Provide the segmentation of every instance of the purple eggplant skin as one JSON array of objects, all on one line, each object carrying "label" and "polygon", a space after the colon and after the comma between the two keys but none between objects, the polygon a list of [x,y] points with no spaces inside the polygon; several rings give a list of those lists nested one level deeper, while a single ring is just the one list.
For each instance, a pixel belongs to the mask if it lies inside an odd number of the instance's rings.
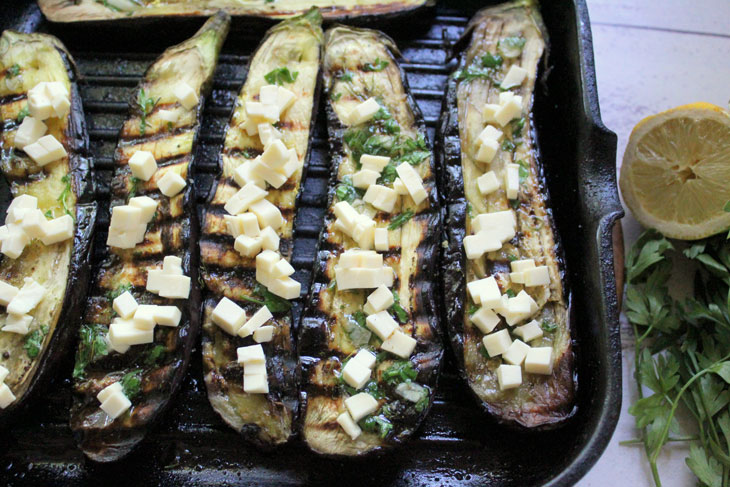
[{"label": "purple eggplant skin", "polygon": [[377,26],[413,16],[432,9],[435,4],[435,0],[381,0],[370,5],[347,5],[347,0],[340,0],[336,6],[329,2],[290,0],[278,0],[274,3],[257,5],[241,5],[240,1],[230,0],[229,6],[217,1],[216,6],[206,6],[206,0],[196,0],[192,2],[177,2],[152,6],[141,6],[124,11],[106,6],[102,3],[91,0],[72,1],[68,0],[38,0],[39,7],[48,20],[53,22],[68,23],[82,22],[89,24],[103,23],[112,20],[129,25],[141,20],[156,19],[167,17],[191,17],[210,16],[221,8],[238,19],[258,24],[263,21],[272,22],[304,14],[310,7],[319,7],[326,23],[335,21]]},{"label": "purple eggplant skin", "polygon": [[[371,456],[405,443],[414,435],[432,406],[444,351],[439,323],[440,311],[437,297],[438,249],[441,233],[441,220],[432,156],[420,163],[429,166],[424,182],[429,195],[429,206],[416,211],[411,221],[420,228],[420,239],[416,249],[417,267],[408,273],[408,287],[412,296],[409,303],[402,303],[409,313],[407,328],[418,322],[417,346],[409,360],[417,373],[415,381],[429,390],[428,399],[420,411],[405,400],[398,400],[393,387],[381,380],[382,371],[392,363],[395,356],[385,353],[372,374],[384,395],[385,403],[392,407],[392,431],[383,438],[376,434],[363,434],[354,442],[345,434],[335,419],[337,410],[341,411],[344,394],[334,375],[350,353],[343,348],[356,351],[359,347],[343,339],[345,346],[332,337],[345,335],[341,325],[343,310],[332,309],[330,302],[336,286],[332,265],[345,248],[341,234],[333,229],[335,218],[332,208],[338,201],[336,190],[341,181],[341,165],[351,163],[343,141],[347,129],[336,112],[334,104],[351,96],[361,101],[378,93],[335,93],[336,78],[347,70],[356,78],[366,70],[361,67],[367,62],[372,63],[378,56],[387,63],[388,76],[398,76],[405,96],[389,109],[404,120],[412,119],[412,126],[404,128],[425,137],[426,130],[422,114],[409,89],[406,74],[397,60],[398,52],[394,41],[381,32],[335,25],[326,34],[325,49],[343,39],[340,35],[359,37],[364,50],[357,58],[348,58],[348,67],[329,63],[325,53],[324,80],[328,133],[332,165],[328,196],[328,208],[318,246],[319,251],[314,264],[312,284],[298,332],[298,351],[302,377],[300,396],[301,435],[311,450],[321,455],[332,458]],[[401,253],[396,249],[384,253],[384,259],[392,264],[400,261]],[[368,292],[354,291],[353,296],[361,305]],[[395,216],[379,213],[376,219],[387,220]],[[392,289],[398,289],[398,278]],[[360,72],[352,66],[360,65]]]},{"label": "purple eggplant skin", "polygon": [[[257,96],[250,86],[257,86],[269,71],[281,68],[283,58],[287,68],[298,73],[294,84],[286,83],[285,87],[300,95],[295,103],[304,103],[311,97],[311,108],[292,106],[280,123],[279,129],[302,157],[304,167],[278,189],[268,188],[267,199],[279,208],[286,222],[279,232],[280,239],[279,250],[282,258],[291,259],[295,238],[293,226],[309,159],[321,88],[322,20],[319,9],[313,8],[302,16],[283,21],[269,30],[251,57],[247,71],[247,78],[237,97],[226,132],[226,141],[218,161],[219,177],[212,186],[205,205],[201,207],[202,236],[200,241],[201,263],[201,279],[205,286],[202,324],[202,351],[205,383],[211,405],[223,420],[249,442],[267,450],[288,442],[295,434],[298,409],[299,374],[294,336],[294,322],[291,309],[272,309],[272,322],[277,330],[272,341],[262,344],[266,357],[269,394],[250,394],[243,392],[243,367],[237,361],[236,348],[256,344],[251,337],[242,338],[227,334],[211,321],[210,312],[224,296],[235,301],[250,316],[260,308],[258,301],[265,301],[255,277],[255,259],[243,257],[232,249],[234,241],[221,224],[225,196],[238,189],[238,185],[223,174],[231,174],[231,167],[225,168],[227,158],[242,160],[254,158],[263,149],[258,136],[246,137],[240,127],[240,112],[245,101]],[[293,111],[301,114],[302,119],[290,118]]]},{"label": "purple eggplant skin", "polygon": [[[61,141],[68,154],[65,176],[68,176],[68,188],[75,198],[73,205],[73,215],[75,219],[75,230],[68,265],[68,274],[63,297],[60,301],[61,309],[54,325],[43,341],[39,353],[29,364],[31,371],[21,383],[22,390],[14,389],[17,400],[0,412],[0,424],[6,425],[29,405],[43,395],[57,376],[59,368],[69,356],[70,345],[74,339],[81,315],[79,310],[87,291],[90,272],[90,259],[97,209],[97,204],[93,201],[94,187],[90,172],[91,161],[89,153],[87,128],[77,83],[78,77],[75,64],[70,54],[57,38],[44,34],[26,34],[6,30],[0,44],[39,43],[55,50],[60,59],[65,73],[48,73],[60,81],[65,74],[70,84],[70,97],[71,105]],[[10,189],[9,199],[17,195],[25,184],[34,181],[42,181],[31,167],[27,157],[6,149],[7,136],[15,130],[19,124],[15,118],[4,117],[2,124],[2,154],[0,164],[5,181]],[[8,257],[2,256],[2,279],[7,281],[14,277],[21,278],[22,269],[15,269]],[[27,94],[23,93],[2,99],[2,103],[11,105],[26,99]],[[4,359],[14,353],[28,355],[21,345],[17,350],[2,349]],[[24,67],[21,61],[18,65],[21,73]],[[54,194],[51,199],[55,200],[58,196]],[[13,113],[11,109],[2,113]]]},{"label": "purple eggplant skin", "polygon": [[[202,119],[203,106],[212,86],[212,79],[220,50],[228,32],[230,16],[221,12],[208,20],[194,37],[165,51],[148,69],[130,103],[130,116],[123,126],[115,155],[116,167],[111,186],[111,207],[123,204],[133,195],[146,195],[158,201],[157,212],[150,223],[144,241],[131,250],[105,248],[106,253],[89,294],[74,367],[73,400],[70,413],[70,425],[79,446],[86,456],[97,462],[111,462],[120,459],[131,451],[170,404],[186,373],[190,357],[198,336],[201,300],[197,279],[197,248],[199,227],[194,210],[193,176],[195,147]],[[140,304],[176,305],[183,313],[178,327],[156,327],[154,343],[132,346],[123,355],[110,349],[104,335],[113,316],[112,297],[130,291]],[[147,182],[133,179],[126,161],[134,147],[150,139],[156,140],[159,170],[177,170],[188,183],[182,194],[169,198],[158,192],[154,178]],[[188,300],[165,299],[146,291],[147,268],[160,267],[166,255],[176,255],[182,259],[183,273],[191,278],[191,290]],[[182,71],[198,92],[198,106],[184,111],[176,124],[163,123],[155,114],[162,104],[155,102],[142,124],[142,112],[137,99],[143,88],[162,96],[176,109],[180,109],[171,92]],[[135,389],[125,390],[132,402],[131,409],[113,421],[102,411],[96,395],[104,388],[126,376],[139,379]],[[167,140],[179,141],[165,146]]]},{"label": "purple eggplant skin", "polygon": [[[554,348],[555,357],[552,376],[538,376],[533,383],[525,384],[514,390],[524,395],[509,396],[511,391],[497,392],[488,398],[479,395],[473,382],[475,373],[469,370],[465,350],[465,343],[470,338],[465,326],[466,313],[471,303],[466,292],[467,269],[468,263],[463,250],[463,241],[466,234],[466,222],[469,209],[464,187],[461,136],[466,129],[460,123],[457,93],[461,82],[451,75],[448,79],[437,136],[437,153],[441,179],[440,185],[445,222],[444,240],[448,243],[442,250],[442,278],[443,318],[461,375],[480,404],[492,419],[499,423],[518,429],[538,431],[558,427],[574,415],[577,380],[574,369],[574,356],[570,334],[572,316],[569,294],[564,291],[560,315],[565,318],[556,322],[560,340]],[[561,290],[567,289],[565,265],[562,249],[549,206],[549,199],[537,148],[531,147],[529,157],[532,161],[530,170],[536,181],[533,199],[520,202],[519,211],[532,212],[537,205],[544,214],[545,227],[555,242],[553,247],[543,249],[545,260],[554,262],[557,267]],[[457,47],[454,56],[460,60],[456,69],[466,69],[470,39],[481,23],[496,19],[501,22],[506,16],[515,15],[529,23],[544,37],[546,32],[533,2],[516,2],[482,10],[474,16]],[[509,261],[497,259],[487,262],[492,273],[509,271]],[[530,134],[525,137],[527,145],[535,140],[535,131],[532,125],[532,116],[528,113],[525,131]],[[518,249],[525,230],[520,229],[516,238],[506,244]],[[488,365],[482,376],[494,376],[497,365]]]}]

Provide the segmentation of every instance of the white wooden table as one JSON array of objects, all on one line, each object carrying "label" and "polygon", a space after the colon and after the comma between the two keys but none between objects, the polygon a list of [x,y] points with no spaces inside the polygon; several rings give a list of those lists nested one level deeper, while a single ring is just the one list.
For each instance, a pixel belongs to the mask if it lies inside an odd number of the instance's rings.
[{"label": "white wooden table", "polygon": [[[633,126],[645,116],[682,104],[701,101],[727,106],[730,98],[730,0],[587,0],[592,25],[599,96],[604,124],[618,135],[617,169],[621,165],[624,149]],[[633,352],[632,333],[622,314],[623,368],[623,400],[620,418],[612,440],[600,460],[578,485],[582,487],[599,487],[620,485],[635,486],[653,485],[642,446],[619,446],[620,441],[635,438],[634,419],[627,411],[636,398],[633,376]],[[684,463],[688,445],[675,443],[669,446],[659,460],[659,469],[664,487],[687,487],[696,485],[696,480]],[[623,220],[624,238],[627,249],[643,230],[628,212]]]}]

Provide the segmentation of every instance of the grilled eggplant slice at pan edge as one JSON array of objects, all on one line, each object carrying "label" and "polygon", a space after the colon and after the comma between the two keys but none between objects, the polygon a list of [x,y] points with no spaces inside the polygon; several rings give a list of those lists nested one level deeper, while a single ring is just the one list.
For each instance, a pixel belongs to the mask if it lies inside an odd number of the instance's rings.
[{"label": "grilled eggplant slice at pan edge", "polygon": [[[70,425],[82,450],[91,459],[102,462],[114,461],[127,454],[144,436],[146,431],[167,406],[183,379],[198,332],[200,298],[197,286],[193,285],[188,299],[165,299],[146,291],[148,270],[160,268],[165,256],[179,256],[184,274],[195,284],[197,277],[197,223],[194,217],[192,183],[193,158],[205,99],[210,90],[219,52],[228,32],[230,17],[222,12],[208,20],[192,38],[166,50],[147,70],[131,104],[130,115],[123,126],[115,154],[116,167],[112,182],[112,207],[126,204],[129,197],[144,195],[156,200],[157,207],[142,241],[130,250],[107,246],[107,252],[88,298],[84,323],[81,329],[74,370],[74,400],[71,410]],[[140,304],[175,305],[182,314],[178,326],[155,327],[153,343],[130,346],[124,353],[117,352],[108,340],[108,326],[114,316],[112,300],[128,290]],[[125,394],[132,402],[131,408],[114,420],[102,410],[96,396],[103,388],[120,381]],[[141,149],[152,151],[160,167],[148,181],[134,178],[127,163],[131,156]],[[159,191],[157,183],[170,170],[188,181],[184,191],[169,198]],[[173,93],[181,81],[200,97],[196,104],[181,104]],[[162,109],[179,114],[174,122],[162,117]]]},{"label": "grilled eggplant slice at pan edge", "polygon": [[[329,209],[326,215],[308,303],[300,326],[298,346],[302,373],[301,409],[303,416],[303,437],[313,451],[326,455],[355,456],[377,451],[405,441],[415,432],[431,406],[443,351],[438,325],[439,312],[435,297],[440,219],[431,150],[425,138],[425,127],[420,111],[408,90],[407,80],[394,55],[398,51],[393,41],[378,31],[337,26],[327,31],[325,40],[324,83],[328,99],[327,110],[332,163],[332,176],[329,193]],[[405,335],[416,339],[415,350],[398,355],[380,348],[386,343],[370,331],[363,304],[373,289],[348,289],[343,282],[337,282],[335,266],[340,264],[345,251],[373,247],[346,236],[335,217],[335,206],[348,202],[363,216],[367,215],[380,230],[387,230],[388,242],[381,246],[384,268],[396,274],[390,291],[380,287],[395,302],[380,314],[395,327],[390,337]],[[418,204],[409,194],[397,195],[392,212],[378,211],[364,200],[363,190],[353,186],[353,179],[364,158],[364,154],[391,157],[390,162],[379,172],[378,185],[390,187],[395,184],[398,165],[404,164],[422,179],[425,190]],[[377,356],[370,356],[372,372],[364,386],[357,390],[344,379],[343,371],[347,363],[366,349]],[[378,101],[380,108],[372,119],[360,123],[350,118],[351,111],[366,99]],[[357,416],[344,401],[363,393],[375,399],[364,398],[376,407],[356,424]],[[351,422],[347,434],[338,421]]]},{"label": "grilled eggplant slice at pan edge", "polygon": [[[538,64],[545,48],[544,28],[535,2],[517,2],[483,9],[471,21],[466,32],[471,38],[468,48],[462,53],[457,71],[449,78],[440,127],[444,202],[448,245],[443,256],[444,311],[450,338],[461,372],[486,410],[499,421],[528,428],[545,427],[559,423],[572,415],[574,408],[575,382],[571,344],[569,299],[564,287],[563,257],[554,227],[532,137],[533,133],[530,112]],[[483,334],[493,330],[510,330],[515,341],[515,331],[532,330],[541,336],[528,341],[529,334],[521,337],[533,348],[551,349],[551,370],[539,374],[522,372],[522,385],[501,391],[496,371],[505,355],[489,357],[482,340]],[[467,295],[466,283],[494,275],[504,298],[525,291],[534,299],[530,315],[517,320],[519,325],[535,319],[529,329],[506,326],[505,306],[495,308],[504,318],[480,309]],[[473,260],[465,257],[464,241],[474,230],[475,219],[479,214],[510,210],[516,217],[516,234],[499,248]],[[527,287],[514,281],[520,277],[511,273],[519,265],[511,262],[531,259],[549,273],[549,284]],[[477,140],[487,123],[503,132],[492,164],[478,163]],[[498,100],[506,101],[507,92],[521,97],[518,110],[509,123],[501,124],[489,110],[499,108]],[[514,160],[513,170],[520,176],[517,198],[508,199],[504,173]],[[477,178],[489,170],[496,172],[497,187],[485,192],[479,189]],[[525,79],[510,83],[507,75],[514,65],[526,69]],[[504,363],[521,363],[518,352],[516,359],[510,354]]]},{"label": "grilled eggplant slice at pan edge", "polygon": [[248,16],[278,19],[304,14],[310,7],[321,7],[323,16],[329,20],[357,19],[359,22],[372,20],[381,22],[390,18],[411,15],[418,11],[432,6],[435,2],[431,0],[340,0],[334,2],[330,0],[279,0],[272,2],[263,0],[255,1],[227,0],[102,0],[37,0],[44,15],[50,20],[56,22],[72,22],[171,16],[200,16],[211,15],[221,8],[233,16]]},{"label": "grilled eggplant slice at pan edge", "polygon": [[[0,80],[0,113],[2,117],[2,138],[0,142],[0,165],[13,197],[24,193],[38,198],[38,206],[48,217],[69,214],[75,218],[74,238],[47,246],[37,240],[31,241],[16,260],[3,255],[0,264],[0,279],[21,288],[24,278],[32,278],[45,287],[46,292],[40,304],[30,313],[34,318],[27,335],[0,331],[0,364],[10,370],[5,382],[17,399],[0,413],[0,420],[4,422],[31,396],[37,396],[51,379],[60,360],[66,353],[80,317],[78,310],[86,294],[90,270],[89,257],[97,206],[90,200],[92,193],[87,131],[72,58],[60,41],[54,37],[42,34],[23,34],[6,30],[0,39],[0,65],[2,69]],[[69,89],[71,106],[68,115],[61,119],[54,118],[46,121],[49,133],[62,143],[67,153],[66,157],[42,167],[38,165],[23,152],[13,148],[14,138],[21,121],[28,114],[27,91],[42,81],[60,81]]]},{"label": "grilled eggplant slice at pan edge", "polygon": [[[283,112],[273,128],[266,122],[267,133],[276,135],[288,150],[296,151],[296,165],[302,167],[278,182],[279,188],[269,186],[264,199],[275,206],[283,219],[278,230],[278,250],[283,259],[290,260],[293,249],[293,227],[300,194],[300,185],[309,155],[311,134],[314,127],[321,83],[319,75],[322,43],[321,16],[318,9],[313,8],[307,14],[281,22],[269,30],[251,59],[246,81],[240,92],[228,126],[220,159],[221,175],[213,187],[201,217],[203,235],[200,244],[202,276],[205,287],[202,348],[205,381],[211,405],[225,422],[248,439],[262,446],[271,446],[284,443],[291,437],[297,412],[298,376],[290,302],[271,292],[257,280],[257,256],[248,257],[234,249],[234,239],[226,225],[227,212],[224,206],[246,181],[237,178],[237,169],[254,165],[264,150],[262,139],[267,141],[267,155],[273,141],[261,133],[249,135],[246,126],[251,119],[247,114],[248,105],[258,99],[263,87],[285,89],[293,94],[292,104]],[[275,327],[272,340],[261,344],[265,354],[268,393],[244,392],[244,368],[237,360],[237,348],[257,345],[251,336],[232,335],[212,322],[212,311],[225,296],[245,310],[249,318],[265,306],[274,315],[265,325]],[[261,231],[265,229],[265,222],[258,216]]]}]

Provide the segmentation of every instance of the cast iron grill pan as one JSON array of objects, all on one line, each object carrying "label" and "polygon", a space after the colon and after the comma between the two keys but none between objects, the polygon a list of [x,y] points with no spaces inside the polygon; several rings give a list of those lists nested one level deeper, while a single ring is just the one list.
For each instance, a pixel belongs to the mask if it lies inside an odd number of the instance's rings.
[{"label": "cast iron grill pan", "polygon": [[[194,352],[187,378],[164,418],[130,456],[114,465],[99,465],[86,460],[75,444],[67,424],[70,399],[71,356],[43,403],[33,405],[3,437],[0,473],[8,485],[80,485],[93,482],[103,485],[209,485],[244,484],[291,485],[331,484],[354,485],[373,483],[377,485],[474,485],[519,486],[538,485],[561,475],[560,483],[581,477],[610,438],[614,423],[597,428],[602,416],[617,412],[605,409],[607,395],[613,394],[616,411],[615,383],[606,382],[599,372],[615,360],[615,352],[589,326],[603,326],[587,313],[594,305],[581,287],[588,258],[571,240],[586,237],[580,225],[576,228],[577,180],[564,169],[576,144],[551,121],[565,116],[567,128],[578,121],[577,107],[567,111],[553,98],[546,97],[549,84],[538,86],[535,107],[537,128],[558,227],[566,246],[568,268],[574,287],[580,385],[577,415],[561,429],[533,434],[506,429],[493,423],[483,414],[457,373],[449,346],[433,407],[421,429],[407,445],[379,456],[351,461],[336,461],[315,456],[299,441],[265,454],[247,444],[218,418],[208,402],[203,381],[199,346]],[[119,131],[142,73],[164,48],[187,38],[202,21],[170,21],[139,28],[56,26],[44,22],[33,2],[27,1],[5,19],[3,26],[45,31],[58,35],[74,56],[82,77],[81,92],[88,124],[101,212],[97,228],[96,249],[105,246],[113,155]],[[396,41],[406,60],[403,65],[433,142],[446,79],[452,67],[448,63],[450,48],[463,32],[471,13],[439,6],[434,16],[422,15],[385,29]],[[214,179],[225,126],[245,74],[245,66],[266,27],[235,24],[225,44],[214,79],[213,90],[205,108],[196,163],[197,200],[202,203]],[[323,220],[330,171],[324,109],[320,112],[314,134],[311,156],[295,225],[295,240],[292,264],[303,289],[308,289],[316,244]],[[569,1],[559,9],[552,5],[543,12],[551,32],[554,64],[556,47],[568,42],[578,52],[574,5]],[[584,451],[591,436],[599,437],[599,451]],[[294,305],[297,323],[302,303]],[[570,82],[554,83],[570,91]]]}]

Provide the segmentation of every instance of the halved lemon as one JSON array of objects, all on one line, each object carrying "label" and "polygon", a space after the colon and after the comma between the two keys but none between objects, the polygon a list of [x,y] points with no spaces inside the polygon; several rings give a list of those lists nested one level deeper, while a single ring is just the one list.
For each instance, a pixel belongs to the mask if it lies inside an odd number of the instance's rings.
[{"label": "halved lemon", "polygon": [[720,107],[706,103],[696,103],[677,107],[646,118],[639,122],[632,132],[624,156],[620,176],[620,187],[624,201],[638,221],[646,227],[655,229],[668,237],[686,240],[696,240],[730,229],[730,212],[724,210],[730,198],[730,112]]}]

